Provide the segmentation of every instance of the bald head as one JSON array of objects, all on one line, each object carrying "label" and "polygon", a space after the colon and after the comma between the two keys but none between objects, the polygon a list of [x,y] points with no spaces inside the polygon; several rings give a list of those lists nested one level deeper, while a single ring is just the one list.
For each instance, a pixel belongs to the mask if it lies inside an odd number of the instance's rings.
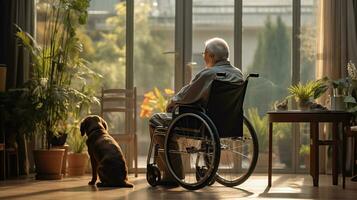
[{"label": "bald head", "polygon": [[226,41],[220,38],[215,37],[210,39],[205,42],[205,50],[214,56],[214,61],[216,62],[229,59],[229,47]]}]

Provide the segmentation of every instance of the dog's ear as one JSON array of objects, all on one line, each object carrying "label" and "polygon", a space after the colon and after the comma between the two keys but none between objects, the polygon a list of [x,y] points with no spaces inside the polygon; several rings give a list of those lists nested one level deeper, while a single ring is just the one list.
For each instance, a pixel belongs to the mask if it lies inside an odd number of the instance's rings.
[{"label": "dog's ear", "polygon": [[80,128],[81,136],[84,136],[86,132],[87,126],[87,120],[85,119],[83,120],[82,121],[80,125]]},{"label": "dog's ear", "polygon": [[102,118],[100,118],[101,123],[105,130],[107,131],[108,130],[108,126],[106,121]]}]

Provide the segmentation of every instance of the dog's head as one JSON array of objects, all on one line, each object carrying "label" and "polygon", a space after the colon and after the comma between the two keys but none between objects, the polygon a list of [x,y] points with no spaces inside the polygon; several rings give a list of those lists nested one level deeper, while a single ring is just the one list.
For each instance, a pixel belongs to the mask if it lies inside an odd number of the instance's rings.
[{"label": "dog's head", "polygon": [[100,116],[94,115],[90,115],[83,119],[80,125],[80,131],[82,136],[85,136],[83,135],[87,134],[87,136],[94,130],[102,129],[103,130],[107,131],[107,124],[104,119],[103,120]]}]

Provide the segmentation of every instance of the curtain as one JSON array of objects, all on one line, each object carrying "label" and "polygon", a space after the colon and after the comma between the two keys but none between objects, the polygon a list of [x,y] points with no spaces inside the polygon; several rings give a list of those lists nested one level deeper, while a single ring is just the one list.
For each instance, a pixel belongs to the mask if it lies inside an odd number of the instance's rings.
[{"label": "curtain", "polygon": [[332,79],[338,79],[346,76],[347,71],[346,66],[349,60],[357,64],[357,42],[356,27],[357,23],[356,18],[357,14],[356,7],[356,0],[346,0],[342,1],[330,0],[320,0],[319,18],[318,37],[317,67],[316,72],[317,79],[326,76]]},{"label": "curtain", "polygon": [[[350,60],[357,65],[357,35],[356,31],[357,23],[356,16],[357,18],[357,0],[319,0],[319,13],[317,43],[317,60],[316,79],[327,76],[331,79],[336,80],[347,76],[347,64]],[[323,133],[320,137],[327,139],[331,132],[331,127],[328,125],[320,127]],[[331,164],[327,164],[324,166],[321,165],[320,171],[328,172]],[[328,101],[329,97],[326,95],[319,100],[319,103],[324,104]],[[326,163],[330,163],[324,158],[329,157],[326,149],[319,153],[326,153],[322,158]],[[350,172],[352,160],[347,160],[346,164],[348,172],[349,170]],[[347,158],[349,158],[352,152],[348,150],[347,154]],[[351,145],[349,141],[347,145]]]},{"label": "curtain", "polygon": [[[35,15],[35,4],[34,0],[0,0],[0,10],[1,14],[0,21],[0,64],[4,64],[7,66],[6,85],[7,89],[19,87],[29,78],[30,66],[30,58],[29,53],[19,44],[15,35],[17,30],[15,24],[19,26],[23,30],[28,32],[32,35],[34,35]],[[29,148],[29,144],[22,134],[16,134],[8,130],[5,135],[10,138],[15,138],[17,144],[20,174],[28,174],[30,170],[33,170],[33,164],[30,165],[29,158],[32,162],[32,152]]]}]

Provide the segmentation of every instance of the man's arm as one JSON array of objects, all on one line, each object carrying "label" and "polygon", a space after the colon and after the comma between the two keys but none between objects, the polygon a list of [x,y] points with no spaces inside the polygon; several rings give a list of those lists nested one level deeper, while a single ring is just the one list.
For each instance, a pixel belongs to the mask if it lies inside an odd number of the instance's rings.
[{"label": "man's arm", "polygon": [[208,94],[211,83],[214,79],[215,74],[214,73],[210,73],[210,69],[204,69],[194,77],[194,78],[189,84],[185,86],[174,96],[172,98],[168,104],[166,108],[167,112],[172,112],[173,107],[177,104],[191,104],[195,103],[201,99],[203,97]]}]

